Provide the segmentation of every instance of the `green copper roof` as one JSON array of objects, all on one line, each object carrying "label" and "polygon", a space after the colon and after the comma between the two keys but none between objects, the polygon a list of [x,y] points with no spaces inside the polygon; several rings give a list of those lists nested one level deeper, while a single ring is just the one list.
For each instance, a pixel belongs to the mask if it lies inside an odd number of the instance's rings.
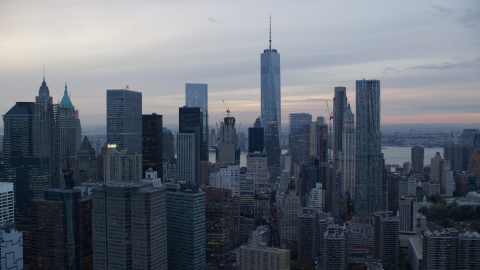
[{"label": "green copper roof", "polygon": [[67,86],[65,83],[65,89],[63,97],[59,105],[59,107],[64,108],[74,108],[74,107],[68,95]]},{"label": "green copper roof", "polygon": [[349,115],[353,114],[350,106],[350,103],[348,103],[347,108],[345,114]]}]

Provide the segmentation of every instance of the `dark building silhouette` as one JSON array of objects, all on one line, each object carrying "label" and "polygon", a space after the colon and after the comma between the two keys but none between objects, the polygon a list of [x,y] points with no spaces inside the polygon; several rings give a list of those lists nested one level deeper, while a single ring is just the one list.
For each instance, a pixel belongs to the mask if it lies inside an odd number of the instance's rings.
[{"label": "dark building silhouette", "polygon": [[199,167],[199,162],[202,160],[208,160],[208,155],[206,158],[202,156],[204,146],[203,141],[203,113],[202,108],[198,107],[188,107],[184,106],[179,108],[179,133],[191,133],[195,134],[194,138],[195,146],[195,171],[196,179],[201,179]]},{"label": "dark building silhouette", "polygon": [[186,83],[185,88],[185,103],[187,107],[198,107],[202,108],[203,120],[202,119],[203,127],[203,142],[201,155],[200,160],[208,160],[208,153],[209,145],[208,136],[209,130],[208,121],[209,117],[208,112],[208,84],[194,83]]},{"label": "dark building silhouette", "polygon": [[175,141],[173,133],[168,129],[164,127],[163,126],[162,133],[163,133],[162,138],[162,143],[163,159],[166,160],[171,161],[169,160],[175,159]]},{"label": "dark building silhouette", "polygon": [[264,128],[261,127],[260,119],[258,117],[254,123],[254,127],[250,127],[248,130],[248,142],[249,142],[248,146],[248,150],[250,153],[255,152],[263,152],[264,150]]},{"label": "dark building silhouette", "polygon": [[299,164],[307,161],[310,155],[310,124],[312,120],[312,116],[307,113],[290,113],[289,116],[290,127],[289,140],[289,151],[291,155],[292,159],[292,164]]},{"label": "dark building silhouette", "polygon": [[86,197],[82,198],[79,190],[46,189],[44,199],[33,199],[31,202],[31,235],[32,242],[31,251],[31,269],[93,269],[92,250],[92,197]]},{"label": "dark building silhouette", "polygon": [[142,172],[144,173],[150,168],[157,172],[160,177],[163,178],[163,130],[162,115],[158,115],[154,113],[150,115],[142,115],[142,165],[143,169]]},{"label": "dark building silhouette", "polygon": [[411,161],[414,174],[415,173],[420,174],[424,174],[424,148],[421,146],[415,146],[411,148]]},{"label": "dark building silhouette", "polygon": [[334,88],[333,109],[333,150],[334,158],[339,151],[343,151],[342,134],[344,119],[345,112],[347,108],[347,104],[346,87],[339,86]]},{"label": "dark building silhouette", "polygon": [[452,171],[464,171],[468,170],[468,163],[473,153],[475,148],[474,146],[460,145],[457,144],[455,145],[444,146],[444,157],[446,161],[449,161]]},{"label": "dark building silhouette", "polygon": [[381,260],[384,269],[397,269],[398,265],[399,253],[399,218],[393,215],[392,211],[383,211],[381,212],[375,212],[373,222],[374,220],[374,258],[380,260]]},{"label": "dark building silhouette", "polygon": [[98,176],[97,163],[95,151],[87,137],[85,136],[81,145],[77,153],[77,162],[79,178],[83,181],[92,180],[98,180]]}]

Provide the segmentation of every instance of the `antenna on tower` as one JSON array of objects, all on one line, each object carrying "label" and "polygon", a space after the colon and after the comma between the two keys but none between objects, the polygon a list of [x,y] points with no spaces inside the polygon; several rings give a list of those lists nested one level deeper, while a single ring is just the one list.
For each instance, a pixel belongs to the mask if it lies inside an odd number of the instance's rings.
[{"label": "antenna on tower", "polygon": [[43,75],[43,81],[45,81],[45,60],[44,62]]},{"label": "antenna on tower", "polygon": [[269,35],[269,51],[271,51],[271,42],[272,44],[271,35],[271,14],[270,16],[270,20]]}]

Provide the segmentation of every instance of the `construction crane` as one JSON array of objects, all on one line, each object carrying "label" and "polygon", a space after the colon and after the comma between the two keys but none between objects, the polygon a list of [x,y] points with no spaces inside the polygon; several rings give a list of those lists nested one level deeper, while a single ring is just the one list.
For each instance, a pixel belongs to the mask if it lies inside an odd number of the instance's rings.
[{"label": "construction crane", "polygon": [[230,112],[229,107],[227,107],[223,99],[222,100],[227,113],[227,117],[231,116],[230,115]]}]

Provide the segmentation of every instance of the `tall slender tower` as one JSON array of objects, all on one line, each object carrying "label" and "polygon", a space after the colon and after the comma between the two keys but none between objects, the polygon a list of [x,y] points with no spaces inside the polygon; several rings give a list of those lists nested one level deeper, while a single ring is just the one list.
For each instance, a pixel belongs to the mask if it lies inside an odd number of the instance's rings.
[{"label": "tall slender tower", "polygon": [[354,115],[351,110],[349,103],[343,117],[342,138],[342,147],[341,162],[340,169],[342,173],[342,180],[341,191],[342,195],[346,195],[347,191],[349,193],[352,199],[355,197],[355,136]]},{"label": "tall slender tower", "polygon": [[53,152],[53,138],[54,116],[52,97],[49,94],[49,89],[45,81],[45,77],[44,76],[42,84],[39,90],[39,95],[35,99],[35,108],[33,124],[33,148],[34,156],[38,156],[48,157],[51,163]]},{"label": "tall slender tower", "polygon": [[200,160],[208,161],[208,137],[209,133],[208,120],[208,84],[192,83],[187,83],[185,87],[185,105],[188,107],[198,107],[202,108],[203,112],[203,147],[201,155]]},{"label": "tall slender tower", "polygon": [[382,168],[383,156],[381,152],[380,113],[380,80],[356,80],[356,115],[357,119],[356,123],[355,182],[356,189],[355,202],[355,216],[363,217],[374,212],[380,211],[382,206]]},{"label": "tall slender tower", "polygon": [[342,134],[344,119],[344,115],[347,108],[347,104],[346,87],[340,87],[334,87],[333,110],[333,127],[334,131],[333,138],[333,153],[336,158],[337,153],[342,150]]},{"label": "tall slender tower", "polygon": [[271,22],[270,25],[270,31],[269,48],[264,50],[264,51],[261,55],[261,122],[265,132],[265,147],[268,159],[268,163],[269,171],[278,173],[280,154],[279,133],[281,126],[281,92],[280,69],[280,55],[276,49],[272,49],[271,42]]}]

